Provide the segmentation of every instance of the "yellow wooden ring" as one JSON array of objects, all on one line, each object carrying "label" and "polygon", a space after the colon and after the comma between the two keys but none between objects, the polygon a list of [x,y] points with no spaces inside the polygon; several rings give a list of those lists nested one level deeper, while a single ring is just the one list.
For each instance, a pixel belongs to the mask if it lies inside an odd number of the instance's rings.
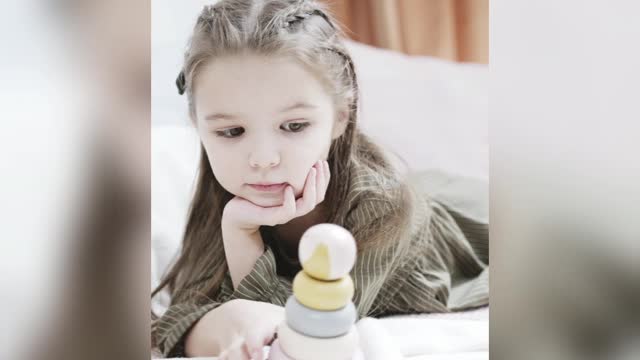
[{"label": "yellow wooden ring", "polygon": [[347,275],[335,281],[325,281],[314,279],[303,271],[300,271],[293,280],[293,293],[297,300],[303,305],[316,310],[323,310],[327,311],[340,309],[347,305],[351,300],[354,294],[354,286],[351,277]]}]

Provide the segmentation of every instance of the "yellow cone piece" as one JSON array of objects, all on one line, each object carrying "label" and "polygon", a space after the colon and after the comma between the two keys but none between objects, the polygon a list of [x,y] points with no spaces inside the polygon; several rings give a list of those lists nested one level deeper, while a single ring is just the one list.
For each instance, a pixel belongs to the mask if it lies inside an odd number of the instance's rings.
[{"label": "yellow cone piece", "polygon": [[300,271],[293,280],[293,293],[297,300],[302,304],[312,309],[326,311],[337,310],[347,305],[354,295],[354,286],[350,276],[346,276],[340,279],[333,281],[323,281],[315,279],[304,272]]},{"label": "yellow cone piece", "polygon": [[307,261],[302,264],[304,271],[309,275],[317,279],[324,280],[330,280],[330,269],[329,249],[327,245],[323,243],[319,243],[315,248],[311,256]]}]

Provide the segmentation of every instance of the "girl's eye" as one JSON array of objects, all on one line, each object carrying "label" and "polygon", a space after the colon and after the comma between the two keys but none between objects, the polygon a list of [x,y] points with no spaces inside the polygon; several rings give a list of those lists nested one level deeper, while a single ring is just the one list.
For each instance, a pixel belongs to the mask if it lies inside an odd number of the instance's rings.
[{"label": "girl's eye", "polygon": [[245,128],[238,127],[234,128],[231,128],[218,131],[215,132],[217,136],[228,138],[234,138],[239,136],[243,134],[245,130],[243,129]]},{"label": "girl's eye", "polygon": [[287,123],[282,126],[282,129],[289,132],[299,132],[303,130],[308,126],[310,125],[309,123],[305,122],[289,122],[291,123]]}]

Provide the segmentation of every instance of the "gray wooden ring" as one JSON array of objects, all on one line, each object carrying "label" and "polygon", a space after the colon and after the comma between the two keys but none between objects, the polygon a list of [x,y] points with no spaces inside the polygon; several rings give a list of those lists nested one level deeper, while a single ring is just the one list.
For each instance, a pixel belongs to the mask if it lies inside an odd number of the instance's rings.
[{"label": "gray wooden ring", "polygon": [[285,310],[287,322],[290,328],[297,332],[311,337],[326,338],[336,337],[348,333],[355,322],[357,316],[355,306],[351,301],[344,307],[340,309],[332,311],[324,311],[311,309],[303,305],[294,296],[290,296],[285,306]]}]

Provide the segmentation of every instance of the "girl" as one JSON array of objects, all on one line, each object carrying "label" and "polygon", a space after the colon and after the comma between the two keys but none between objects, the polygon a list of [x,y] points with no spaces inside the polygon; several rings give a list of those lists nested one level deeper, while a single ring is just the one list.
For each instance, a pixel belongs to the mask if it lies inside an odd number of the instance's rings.
[{"label": "girl", "polygon": [[487,267],[476,255],[453,218],[442,207],[424,196],[417,197],[399,177],[377,147],[357,130],[358,84],[353,63],[342,42],[340,29],[319,3],[311,0],[223,0],[204,8],[198,19],[177,83],[180,93],[187,93],[190,117],[201,139],[202,151],[197,186],[189,211],[181,254],[152,296],[167,286],[173,295],[168,311],[152,325],[153,342],[165,356],[216,356],[260,360],[262,347],[273,339],[276,327],[283,319],[283,306],[291,293],[291,279],[301,268],[297,260],[297,244],[304,230],[318,223],[336,223],[351,231],[358,244],[358,259],[351,274],[355,287],[354,303],[360,317],[406,313],[443,312],[488,304],[486,285],[472,297],[449,297],[452,280],[476,278]]}]

